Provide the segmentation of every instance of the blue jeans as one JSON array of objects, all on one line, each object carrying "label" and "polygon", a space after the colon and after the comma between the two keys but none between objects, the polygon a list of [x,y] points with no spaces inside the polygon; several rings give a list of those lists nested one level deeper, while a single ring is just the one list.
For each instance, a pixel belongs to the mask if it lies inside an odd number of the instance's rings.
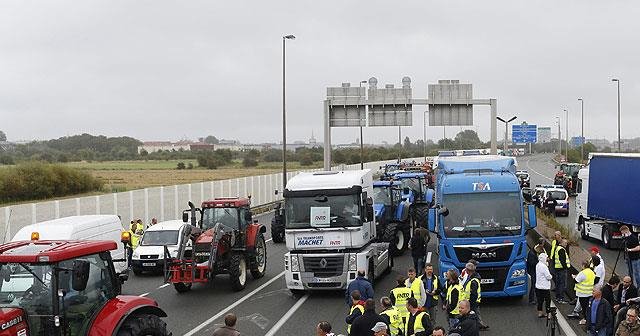
[{"label": "blue jeans", "polygon": [[564,292],[566,291],[567,271],[568,270],[556,270],[555,275],[554,282],[555,280],[555,298],[558,299],[564,299]]},{"label": "blue jeans", "polygon": [[422,274],[424,266],[424,256],[420,256],[422,257],[413,257],[414,267],[416,271],[417,274]]},{"label": "blue jeans", "polygon": [[640,286],[640,259],[635,259],[637,260],[631,260],[632,272],[628,273],[633,277],[634,284],[635,282],[636,287]]}]

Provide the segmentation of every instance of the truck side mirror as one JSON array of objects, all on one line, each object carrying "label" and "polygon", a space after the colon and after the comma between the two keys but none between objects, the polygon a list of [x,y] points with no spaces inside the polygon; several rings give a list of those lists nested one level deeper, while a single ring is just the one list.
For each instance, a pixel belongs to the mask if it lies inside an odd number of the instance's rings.
[{"label": "truck side mirror", "polygon": [[252,222],[252,215],[251,211],[246,211],[245,214],[245,221],[250,222]]},{"label": "truck side mirror", "polygon": [[90,265],[88,261],[82,260],[73,260],[72,283],[72,289],[76,291],[82,291],[86,289],[88,281],[89,275],[89,271]]},{"label": "truck side mirror", "polygon": [[529,205],[528,208],[528,224],[527,228],[530,229],[536,228],[537,224],[536,209],[534,205]]},{"label": "truck side mirror", "polygon": [[274,195],[278,195],[279,191],[277,189],[275,190],[274,191]]},{"label": "truck side mirror", "polygon": [[182,220],[185,224],[186,223],[189,221],[189,216],[187,212],[183,212],[182,216]]},{"label": "truck side mirror", "polygon": [[435,232],[436,213],[436,209],[434,208],[430,208],[428,212],[428,230],[431,232]]}]

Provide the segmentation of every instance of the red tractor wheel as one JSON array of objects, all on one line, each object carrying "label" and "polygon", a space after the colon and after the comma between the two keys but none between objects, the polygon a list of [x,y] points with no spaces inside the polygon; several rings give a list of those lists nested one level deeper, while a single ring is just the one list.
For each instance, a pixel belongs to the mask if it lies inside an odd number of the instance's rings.
[{"label": "red tractor wheel", "polygon": [[139,314],[127,318],[117,333],[117,336],[137,336],[141,335],[160,336],[166,336],[171,334],[167,330],[165,322],[156,315],[146,314]]},{"label": "red tractor wheel", "polygon": [[190,291],[192,286],[192,283],[174,283],[174,287],[175,289],[178,293],[182,293]]},{"label": "red tractor wheel", "polygon": [[243,253],[234,253],[231,256],[229,271],[231,282],[232,287],[235,291],[239,291],[244,289],[246,285],[247,277],[247,264]]},{"label": "red tractor wheel", "polygon": [[251,274],[254,279],[258,279],[264,276],[266,271],[267,255],[266,243],[263,234],[260,233],[257,237],[255,243],[255,249],[254,254],[252,257],[251,270]]}]

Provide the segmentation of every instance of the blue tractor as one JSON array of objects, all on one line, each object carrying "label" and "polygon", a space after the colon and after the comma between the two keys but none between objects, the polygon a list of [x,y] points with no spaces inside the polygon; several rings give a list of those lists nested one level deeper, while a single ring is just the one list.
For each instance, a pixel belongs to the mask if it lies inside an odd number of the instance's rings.
[{"label": "blue tractor", "polygon": [[427,228],[427,218],[429,209],[435,204],[435,192],[433,188],[433,175],[428,173],[420,172],[403,172],[395,175],[394,180],[400,182],[400,187],[402,191],[401,197],[409,202],[409,212],[411,223],[411,227],[418,227]]},{"label": "blue tractor", "polygon": [[382,173],[380,177],[380,180],[389,180],[396,174],[403,171],[403,164],[401,163],[390,163],[380,167],[382,171]]},{"label": "blue tractor", "polygon": [[374,181],[373,185],[374,189],[374,212],[376,219],[378,240],[390,243],[390,251],[393,256],[399,256],[407,249],[411,233],[411,226],[409,212],[409,204],[408,200],[402,198],[401,184],[397,181]]}]

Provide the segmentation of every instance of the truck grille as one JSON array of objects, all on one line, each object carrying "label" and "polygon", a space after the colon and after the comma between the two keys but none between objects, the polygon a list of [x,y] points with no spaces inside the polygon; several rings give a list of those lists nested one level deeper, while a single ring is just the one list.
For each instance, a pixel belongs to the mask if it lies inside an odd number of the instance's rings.
[{"label": "truck grille", "polygon": [[457,258],[460,262],[466,262],[471,259],[474,259],[480,262],[501,262],[508,261],[511,255],[513,247],[514,244],[502,245],[493,246],[489,245],[482,249],[480,246],[454,246],[454,248]]},{"label": "truck grille", "polygon": [[478,268],[477,270],[480,276],[484,281],[492,279],[494,283],[481,283],[481,289],[483,292],[490,291],[488,292],[497,291],[503,291],[505,283],[507,276],[508,268]]},{"label": "truck grille", "polygon": [[303,256],[304,268],[305,272],[313,272],[315,277],[329,277],[338,276],[343,273],[344,256],[337,256],[317,257]]}]

